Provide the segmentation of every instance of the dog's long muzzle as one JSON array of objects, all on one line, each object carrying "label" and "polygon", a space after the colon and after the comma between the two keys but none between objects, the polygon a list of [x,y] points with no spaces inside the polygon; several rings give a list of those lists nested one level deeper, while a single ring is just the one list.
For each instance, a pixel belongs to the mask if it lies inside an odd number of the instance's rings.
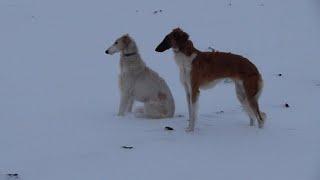
[{"label": "dog's long muzzle", "polygon": [[163,52],[164,50],[165,49],[161,47],[161,44],[157,46],[155,50],[157,52]]},{"label": "dog's long muzzle", "polygon": [[172,47],[171,46],[170,41],[168,36],[166,36],[160,44],[156,47],[155,51],[158,52],[163,52],[168,49]]}]

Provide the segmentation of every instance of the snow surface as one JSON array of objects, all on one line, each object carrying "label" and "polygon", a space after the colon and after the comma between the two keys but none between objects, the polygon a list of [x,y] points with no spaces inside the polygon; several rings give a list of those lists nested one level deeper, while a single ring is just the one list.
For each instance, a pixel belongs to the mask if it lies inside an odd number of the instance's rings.
[{"label": "snow surface", "polygon": [[[214,0],[183,1],[165,0],[157,1],[139,0],[135,1],[81,0],[0,0],[0,179],[10,179],[5,173],[19,173],[19,179],[28,180],[159,180],[167,179],[184,180],[320,180],[320,120],[319,116],[320,84],[319,58],[320,54],[320,2],[316,0],[245,0],[241,1],[229,0]],[[257,65],[264,77],[265,87],[260,101],[261,109],[267,113],[268,118],[264,129],[249,127],[249,121],[236,99],[233,85],[229,83],[221,83],[213,89],[201,93],[199,119],[194,133],[185,133],[187,111],[183,87],[179,82],[178,69],[173,60],[172,52],[156,53],[153,49],[171,29],[178,26],[187,31],[197,48],[207,51],[209,46],[221,51],[228,51],[244,55]],[[119,100],[117,80],[119,55],[109,56],[104,54],[105,49],[124,33],[128,33],[135,38],[145,62],[165,79],[171,88],[176,104],[176,118],[161,120],[135,119],[131,113],[125,117],[116,117]],[[165,126],[172,126],[176,131],[164,131]],[[124,145],[133,146],[133,149],[122,149]],[[284,107],[285,102],[289,104],[289,108]]]}]

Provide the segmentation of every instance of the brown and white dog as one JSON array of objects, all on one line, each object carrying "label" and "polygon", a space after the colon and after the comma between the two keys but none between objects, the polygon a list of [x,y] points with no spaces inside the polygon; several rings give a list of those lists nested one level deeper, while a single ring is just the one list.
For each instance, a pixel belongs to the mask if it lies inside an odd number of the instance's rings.
[{"label": "brown and white dog", "polygon": [[174,53],[174,58],[180,70],[180,79],[185,89],[188,104],[189,118],[189,124],[186,131],[192,131],[194,130],[197,113],[197,107],[198,97],[200,93],[200,89],[206,89],[212,87],[223,78],[231,78],[235,83],[235,87],[237,96],[247,113],[250,119],[250,126],[254,126],[255,118],[258,122],[259,128],[263,127],[265,119],[265,114],[259,110],[258,99],[261,93],[263,86],[263,81],[261,75],[255,65],[245,58],[241,56],[230,53],[220,52],[202,52],[194,47],[192,42],[189,38],[188,34],[179,28],[176,28],[165,37],[155,50],[158,52],[162,52],[168,49],[172,48]]}]

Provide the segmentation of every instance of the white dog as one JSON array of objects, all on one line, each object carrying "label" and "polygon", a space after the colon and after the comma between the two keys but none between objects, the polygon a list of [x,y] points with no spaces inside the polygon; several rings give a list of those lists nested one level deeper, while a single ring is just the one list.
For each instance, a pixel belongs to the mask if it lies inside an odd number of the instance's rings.
[{"label": "white dog", "polygon": [[131,112],[134,101],[139,101],[144,103],[144,107],[138,108],[135,112],[136,117],[155,118],[168,118],[173,116],[175,109],[174,100],[171,93],[169,88],[165,81],[155,72],[146,66],[146,65],[141,58],[138,49],[134,40],[127,34],[116,40],[114,44],[106,50],[106,54],[113,54],[120,51],[120,67],[119,84],[121,93],[121,97],[118,115],[123,116],[127,110],[127,112]]}]

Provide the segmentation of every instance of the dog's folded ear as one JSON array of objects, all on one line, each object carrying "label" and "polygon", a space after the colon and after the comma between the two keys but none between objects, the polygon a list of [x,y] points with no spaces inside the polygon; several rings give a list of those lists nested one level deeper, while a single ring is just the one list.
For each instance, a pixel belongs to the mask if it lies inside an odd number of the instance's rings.
[{"label": "dog's folded ear", "polygon": [[128,34],[125,34],[122,38],[122,40],[123,44],[127,47],[129,44],[131,40]]},{"label": "dog's folded ear", "polygon": [[189,39],[189,35],[185,32],[179,28],[177,28],[173,30],[172,33],[173,37],[176,41],[181,43],[185,42]]},{"label": "dog's folded ear", "polygon": [[187,33],[183,32],[181,34],[181,41],[184,42],[188,40],[189,39],[189,35]]}]

